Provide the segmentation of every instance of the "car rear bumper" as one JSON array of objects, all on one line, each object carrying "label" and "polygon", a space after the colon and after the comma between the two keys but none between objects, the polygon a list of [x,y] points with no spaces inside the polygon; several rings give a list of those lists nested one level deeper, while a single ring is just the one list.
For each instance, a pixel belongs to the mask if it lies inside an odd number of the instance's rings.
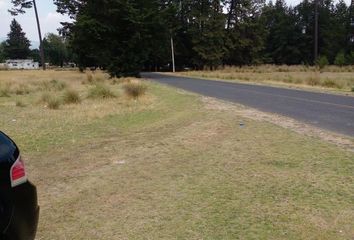
[{"label": "car rear bumper", "polygon": [[39,209],[37,198],[37,194],[36,187],[29,182],[26,183],[14,188],[12,192],[12,199],[14,203],[12,210],[12,214],[11,219],[8,226],[5,231],[4,236],[4,240],[31,240],[35,239],[38,224],[40,207]]}]

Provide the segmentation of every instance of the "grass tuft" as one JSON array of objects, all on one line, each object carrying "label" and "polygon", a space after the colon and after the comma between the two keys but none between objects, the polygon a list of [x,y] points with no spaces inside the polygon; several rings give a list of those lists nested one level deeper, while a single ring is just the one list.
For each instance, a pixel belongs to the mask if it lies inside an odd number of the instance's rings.
[{"label": "grass tuft", "polygon": [[59,98],[55,97],[50,97],[47,103],[47,107],[50,109],[56,110],[59,109],[61,103]]},{"label": "grass tuft", "polygon": [[59,109],[61,102],[59,98],[55,96],[53,96],[48,92],[44,92],[41,97],[40,102],[46,104],[44,105],[50,109]]},{"label": "grass tuft", "polygon": [[18,95],[22,95],[29,94],[30,92],[30,91],[27,85],[23,84],[20,84],[14,91],[15,94]]},{"label": "grass tuft", "polygon": [[10,89],[7,87],[1,87],[0,90],[0,97],[10,97]]},{"label": "grass tuft", "polygon": [[335,81],[331,79],[327,79],[321,84],[323,87],[332,88],[336,88],[341,89],[342,87],[340,84]]},{"label": "grass tuft", "polygon": [[39,85],[40,90],[47,91],[60,91],[64,90],[67,86],[67,84],[65,82],[54,79],[50,81],[43,81],[39,83],[40,87]]},{"label": "grass tuft", "polygon": [[43,93],[41,97],[40,102],[45,103],[46,103],[50,100],[51,96],[48,92],[44,92],[46,93]]},{"label": "grass tuft", "polygon": [[113,98],[117,96],[105,85],[101,84],[96,84],[94,87],[89,90],[89,92],[88,97],[92,99],[102,99]]},{"label": "grass tuft", "polygon": [[130,97],[137,98],[141,97],[141,96],[145,95],[145,94],[147,90],[147,86],[144,84],[140,82],[132,82],[124,84],[123,88],[126,95]]},{"label": "grass tuft", "polygon": [[16,106],[19,107],[25,107],[26,106],[24,102],[20,100],[16,100]]},{"label": "grass tuft", "polygon": [[69,104],[77,104],[81,102],[81,99],[79,94],[78,91],[70,89],[71,90],[67,90],[64,92],[63,99],[64,103]]}]

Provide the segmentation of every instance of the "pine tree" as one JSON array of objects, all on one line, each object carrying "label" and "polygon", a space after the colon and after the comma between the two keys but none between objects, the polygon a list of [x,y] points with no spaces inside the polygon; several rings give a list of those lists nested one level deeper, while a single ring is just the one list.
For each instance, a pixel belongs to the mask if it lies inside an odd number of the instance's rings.
[{"label": "pine tree", "polygon": [[266,32],[260,18],[264,2],[263,0],[227,0],[224,6],[228,9],[226,29],[226,43],[225,45],[227,50],[224,62],[229,65],[235,65],[254,64],[262,61],[261,52],[263,52]]},{"label": "pine tree", "polygon": [[5,42],[4,50],[6,58],[15,59],[25,59],[29,57],[30,53],[30,42],[26,37],[19,23],[14,19],[13,19],[10,26],[10,31],[7,36],[8,36],[7,40]]},{"label": "pine tree", "polygon": [[0,45],[0,63],[4,62],[6,60],[5,53],[4,48],[5,50],[5,42],[1,42]]},{"label": "pine tree", "polygon": [[194,63],[197,68],[201,69],[205,67],[213,68],[221,64],[224,54],[224,20],[222,12],[222,7],[220,1],[216,0],[204,0],[200,1],[191,1],[191,11],[189,18],[190,25],[190,32],[192,36],[193,51],[194,53],[192,58]]}]

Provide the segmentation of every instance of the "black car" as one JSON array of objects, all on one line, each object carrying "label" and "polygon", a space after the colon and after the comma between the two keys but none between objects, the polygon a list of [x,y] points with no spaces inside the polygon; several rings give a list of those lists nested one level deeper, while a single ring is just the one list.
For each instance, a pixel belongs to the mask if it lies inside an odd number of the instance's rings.
[{"label": "black car", "polygon": [[14,142],[6,135],[0,131],[0,240],[33,240],[36,234],[39,215],[39,209],[37,201],[37,194],[36,187],[28,181],[23,161],[21,158],[20,151]]}]

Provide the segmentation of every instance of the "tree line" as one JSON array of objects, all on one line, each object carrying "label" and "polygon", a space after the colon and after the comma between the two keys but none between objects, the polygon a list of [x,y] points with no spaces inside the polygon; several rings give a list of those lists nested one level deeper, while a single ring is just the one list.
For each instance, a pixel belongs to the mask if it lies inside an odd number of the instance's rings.
[{"label": "tree line", "polygon": [[[0,43],[0,62],[3,62],[8,59],[26,59],[30,58],[37,62],[40,62],[40,54],[39,49],[31,49],[31,44],[29,40],[26,36],[22,29],[21,25],[14,19],[13,19],[10,25],[10,32],[8,33],[6,41]],[[43,46],[45,54],[45,62],[57,66],[62,66],[67,63],[74,61],[74,57],[71,51],[67,40],[61,36],[51,33],[49,33],[44,37],[43,42]]]},{"label": "tree line", "polygon": [[319,59],[315,59],[314,53],[315,17],[315,1],[305,0],[295,6],[288,6],[284,0],[271,1],[267,3],[263,0],[124,0],[104,0],[100,1],[78,0],[54,0],[58,12],[70,16],[73,22],[63,23],[60,33],[77,64],[82,68],[89,67],[98,67],[108,70],[112,76],[123,76],[138,75],[142,69],[153,70],[161,70],[171,68],[171,43],[173,42],[177,67],[181,69],[186,68],[201,69],[208,68],[212,69],[222,65],[281,64],[313,64],[317,61],[323,61],[336,65],[354,64],[354,9],[342,0],[336,3],[332,0],[317,0],[319,24],[318,43]]},{"label": "tree line", "polygon": [[[314,45],[315,5],[314,1],[305,0],[296,6],[289,6],[282,0],[266,3],[262,0],[134,0],[78,1],[54,0],[59,12],[68,15],[77,21],[65,24],[61,32],[70,39],[70,44],[77,56],[78,63],[83,66],[95,65],[106,68],[114,75],[135,75],[143,68],[150,69],[158,69],[168,66],[171,62],[171,57],[170,39],[173,38],[177,66],[181,68],[187,67],[197,69],[214,68],[220,65],[238,65],[268,63],[273,64],[311,64],[315,63],[313,47]],[[320,55],[331,63],[346,64],[353,64],[354,52],[352,34],[354,34],[352,9],[342,0],[335,4],[333,0],[318,0],[319,26],[319,49]]]}]

